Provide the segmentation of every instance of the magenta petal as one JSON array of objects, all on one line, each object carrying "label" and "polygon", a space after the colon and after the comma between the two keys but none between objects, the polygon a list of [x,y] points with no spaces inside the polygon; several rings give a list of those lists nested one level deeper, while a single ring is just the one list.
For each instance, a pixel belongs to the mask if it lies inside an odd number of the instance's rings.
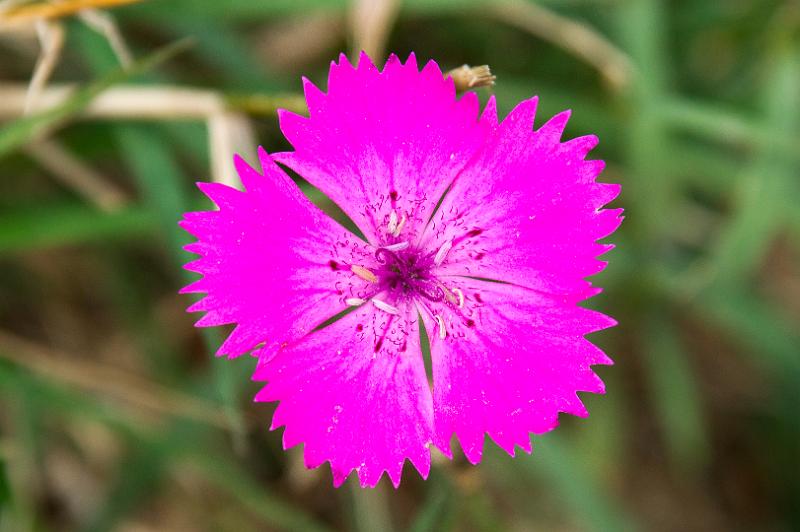
[{"label": "magenta petal", "polygon": [[186,265],[186,269],[202,274],[203,278],[186,287],[183,292],[203,292],[207,295],[188,309],[193,312],[203,311],[207,314],[197,322],[199,327],[233,323],[236,327],[217,353],[237,356],[260,344],[276,346],[300,337],[328,318],[346,308],[345,298],[359,296],[367,283],[350,273],[349,264],[362,262],[363,257],[372,253],[365,244],[313,206],[291,180],[262,152],[263,175],[250,167],[237,156],[236,165],[247,191],[243,192],[220,184],[202,183],[198,185],[220,208],[215,211],[186,213],[180,225],[199,239],[187,249],[202,256]]},{"label": "magenta petal", "polygon": [[431,320],[427,324],[431,339],[434,385],[434,422],[437,446],[445,452],[449,450],[451,437],[455,433],[467,458],[473,463],[480,461],[486,432],[505,451],[513,456],[516,445],[530,453],[530,433],[540,434],[556,428],[559,411],[583,417],[589,415],[576,395],[577,390],[603,394],[605,388],[589,366],[611,362],[601,351],[584,338],[586,334],[614,325],[614,320],[594,311],[578,307],[561,299],[516,286],[465,279],[452,285],[462,291],[465,297],[464,307],[442,315],[448,335],[443,339],[434,334],[439,325]]},{"label": "magenta petal", "polygon": [[418,325],[415,312],[407,306],[401,306],[401,316],[389,315],[368,303],[333,324],[281,349],[273,359],[260,365],[253,379],[269,382],[255,400],[280,402],[273,419],[273,428],[285,425],[284,446],[288,448],[302,442],[307,467],[317,467],[326,461],[330,462],[335,484],[341,484],[353,469],[357,471],[362,486],[375,486],[385,470],[395,486],[399,484],[404,461],[408,457],[423,477],[427,477],[430,466],[429,444],[432,440],[432,401],[420,350]]},{"label": "magenta petal", "polygon": [[305,90],[309,98],[310,118],[283,111],[279,113],[281,129],[295,148],[295,152],[274,154],[277,161],[290,167],[326,194],[346,212],[373,243],[386,243],[390,237],[386,229],[393,210],[399,219],[408,218],[401,239],[414,241],[430,217],[436,204],[448,186],[482,143],[491,126],[491,120],[478,121],[479,107],[476,95],[471,92],[457,101],[452,79],[445,80],[439,67],[432,60],[420,72],[412,56],[404,65],[394,55],[380,72],[363,54],[356,69],[344,59],[331,65],[328,94],[324,94],[305,81]]},{"label": "magenta petal", "polygon": [[536,131],[532,130],[536,98],[522,103],[498,126],[483,148],[462,172],[432,221],[423,241],[424,246],[436,249],[449,242],[453,245],[443,265],[442,274],[475,276],[510,282],[579,300],[592,294],[591,285],[585,278],[598,272],[606,265],[596,257],[609,249],[595,241],[612,233],[621,221],[621,209],[605,210],[600,208],[617,195],[620,186],[595,182],[604,165],[599,161],[584,161],[586,154],[597,142],[593,136],[561,143],[560,138],[568,117],[568,112],[559,114]]},{"label": "magenta petal", "polygon": [[[430,470],[432,443],[451,458],[454,435],[470,462],[480,462],[486,435],[510,454],[532,451],[530,436],[554,429],[560,412],[581,416],[589,415],[576,392],[604,393],[604,385],[590,366],[612,362],[584,336],[615,324],[614,319],[578,306],[578,302],[599,292],[586,279],[606,266],[598,257],[613,247],[600,241],[619,226],[622,210],[602,208],[619,194],[620,186],[596,182],[604,163],[585,159],[598,142],[593,135],[562,142],[570,112],[560,113],[533,131],[537,98],[522,102],[500,123],[493,96],[481,114],[475,93],[456,99],[454,83],[431,60],[420,71],[413,53],[405,63],[392,54],[381,71],[362,53],[354,67],[344,56],[331,65],[327,93],[303,79],[309,117],[280,111],[280,126],[295,151],[270,155],[260,150],[262,173],[235,159],[245,192],[216,184],[199,185],[220,210],[187,214],[180,224],[199,239],[184,249],[200,256],[185,267],[203,276],[182,290],[207,294],[188,310],[206,312],[197,325],[237,325],[219,351],[232,356],[251,350],[259,362],[253,379],[267,382],[255,399],[277,402],[271,428],[283,427],[284,448],[303,443],[306,466],[315,467],[329,461],[336,487],[356,469],[361,486],[376,486],[384,472],[397,487],[407,458],[425,478]],[[362,230],[370,244],[355,237],[313,206],[274,161],[290,167],[336,202]],[[426,377],[419,340],[419,314],[424,318],[432,349],[433,393]],[[341,319],[322,327],[334,314]],[[342,317],[342,309],[357,307]]]}]

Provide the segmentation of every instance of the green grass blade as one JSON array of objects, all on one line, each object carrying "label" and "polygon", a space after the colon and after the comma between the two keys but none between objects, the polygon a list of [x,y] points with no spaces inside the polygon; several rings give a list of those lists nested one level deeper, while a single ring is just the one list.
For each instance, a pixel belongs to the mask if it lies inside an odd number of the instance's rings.
[{"label": "green grass blade", "polygon": [[601,532],[618,532],[638,530],[639,528],[632,519],[604,490],[594,479],[584,456],[574,452],[569,444],[561,435],[554,433],[536,440],[533,454],[529,456],[521,456],[516,459],[521,462],[526,474],[545,479],[548,486],[557,493],[565,509],[583,524],[586,530]]},{"label": "green grass blade", "polygon": [[767,144],[782,155],[796,159],[800,158],[800,137],[779,129],[774,129],[775,124],[761,123],[758,119],[718,105],[698,101],[675,98],[667,98],[659,108],[661,116],[665,123],[677,130],[687,131],[715,141],[739,145],[761,146]]},{"label": "green grass blade", "polygon": [[703,273],[710,276],[709,290],[724,290],[747,282],[759,265],[777,231],[786,220],[787,211],[797,211],[797,165],[778,150],[771,137],[790,138],[798,132],[800,121],[800,61],[797,54],[790,48],[782,46],[773,59],[774,63],[763,85],[762,99],[768,127],[777,134],[761,141],[757,155],[750,167],[745,170],[739,187],[736,208],[726,226],[721,232]]},{"label": "green grass blade", "polygon": [[442,474],[440,474],[436,471],[431,471],[426,496],[424,501],[414,520],[409,527],[409,532],[432,532],[442,530],[442,525],[447,522],[453,503],[452,492],[453,488]]},{"label": "green grass blade", "polygon": [[167,454],[161,446],[149,443],[135,445],[130,455],[121,463],[117,473],[117,479],[108,494],[104,503],[93,517],[88,525],[83,528],[83,532],[101,532],[115,529],[117,524],[126,516],[137,509],[149,497],[155,496],[159,487],[166,477],[168,461]]},{"label": "green grass blade", "polygon": [[54,246],[65,246],[91,242],[120,240],[152,235],[157,227],[156,217],[149,210],[139,207],[129,207],[113,213],[105,213],[88,206],[71,203],[53,205],[40,205],[4,211],[0,216],[0,254]]},{"label": "green grass blade", "polygon": [[12,503],[12,493],[11,486],[9,481],[7,468],[5,459],[0,456],[0,530],[2,530],[3,524],[9,519],[5,516],[10,512]]},{"label": "green grass blade", "polygon": [[[666,231],[670,219],[662,214],[669,211],[675,198],[675,190],[669,177],[664,171],[666,155],[661,148],[667,143],[667,134],[659,110],[662,101],[666,98],[668,78],[670,70],[667,58],[665,32],[665,9],[661,0],[640,0],[621,3],[617,9],[621,36],[627,51],[635,63],[635,73],[631,91],[626,96],[622,103],[628,110],[629,121],[627,125],[627,152],[628,166],[626,198],[630,212],[627,223],[639,246],[654,247]],[[643,260],[653,258],[654,249],[644,249]],[[658,209],[642,208],[646,205],[659,205]]]},{"label": "green grass blade", "polygon": [[257,483],[244,473],[238,467],[223,456],[211,455],[201,452],[185,453],[184,458],[212,483],[229,494],[247,509],[268,523],[282,530],[305,532],[325,532],[329,529],[311,517],[302,509],[290,505],[265,491],[261,485]]},{"label": "green grass blade", "polygon": [[659,316],[649,320],[645,333],[646,339],[643,360],[646,366],[656,417],[661,425],[662,436],[666,441],[674,469],[688,475],[700,475],[708,461],[709,451],[709,440],[694,372],[688,361],[689,356],[680,341],[680,333],[667,316]]}]

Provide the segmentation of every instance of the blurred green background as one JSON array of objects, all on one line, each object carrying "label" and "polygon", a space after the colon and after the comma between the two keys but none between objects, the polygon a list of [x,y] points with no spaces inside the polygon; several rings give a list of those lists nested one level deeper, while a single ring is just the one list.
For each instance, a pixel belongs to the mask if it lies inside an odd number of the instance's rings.
[{"label": "blurred green background", "polygon": [[[245,0],[53,1],[1,0],[0,16],[0,530],[236,530],[657,530],[800,530],[800,74],[800,2],[793,0],[497,0]],[[363,47],[379,61],[390,51],[436,60],[444,69],[488,63],[498,78],[495,87],[478,91],[483,101],[493,91],[503,114],[524,97],[541,95],[538,123],[566,108],[574,110],[567,137],[596,133],[602,142],[592,156],[608,161],[603,180],[622,183],[626,222],[614,236],[609,268],[594,280],[606,290],[590,304],[618,318],[619,327],[592,336],[617,362],[597,370],[608,386],[607,396],[583,396],[592,414],[586,421],[565,417],[556,432],[535,439],[534,454],[510,459],[490,443],[481,466],[437,460],[427,483],[407,466],[401,487],[360,490],[352,479],[334,491],[328,467],[306,472],[298,448],[282,452],[279,433],[267,431],[273,406],[253,403],[252,358],[223,361],[211,356],[226,331],[196,331],[184,309],[191,301],[175,292],[191,277],[180,269],[188,237],[175,226],[183,211],[208,207],[191,183],[203,179],[235,183],[229,158],[235,150],[250,160],[258,143],[270,151],[288,148],[277,127],[275,106],[298,108],[301,74],[324,86],[329,60]],[[333,209],[323,196],[306,188],[318,205]]]}]

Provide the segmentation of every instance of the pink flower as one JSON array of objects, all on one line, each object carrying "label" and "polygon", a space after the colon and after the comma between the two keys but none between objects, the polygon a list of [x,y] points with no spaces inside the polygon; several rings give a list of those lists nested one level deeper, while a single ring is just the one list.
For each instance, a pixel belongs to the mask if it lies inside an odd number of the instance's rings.
[{"label": "pink flower", "polygon": [[[284,448],[304,442],[305,464],[312,469],[329,460],[337,487],[355,468],[363,486],[375,486],[385,470],[396,486],[406,458],[426,477],[430,469],[430,445],[452,458],[451,439],[454,434],[471,463],[480,462],[485,433],[512,456],[516,446],[531,452],[530,433],[542,434],[557,426],[559,412],[588,416],[575,391],[603,393],[605,387],[589,366],[612,361],[583,336],[615,324],[611,318],[576,305],[600,291],[584,279],[605,267],[597,257],[613,246],[595,242],[617,229],[621,211],[600,209],[619,193],[619,185],[596,183],[604,163],[583,160],[598,141],[593,135],[560,142],[569,112],[560,113],[534,131],[535,98],[522,102],[500,123],[492,97],[480,115],[478,97],[470,92],[457,100],[453,84],[432,60],[420,72],[412,54],[404,65],[393,55],[380,72],[363,53],[356,69],[343,58],[331,65],[327,95],[304,79],[310,118],[280,111],[280,127],[296,151],[270,155],[260,150],[262,174],[235,158],[245,193],[219,184],[198,184],[219,207],[218,211],[187,213],[181,225],[200,240],[187,248],[201,257],[185,267],[204,276],[182,291],[208,293],[188,310],[207,312],[197,326],[237,325],[218,352],[233,357],[253,350],[260,360],[253,379],[267,382],[256,401],[279,401],[271,428],[284,427]],[[360,228],[368,241],[356,237],[310,203],[275,161],[291,168],[330,197]],[[431,341],[432,391],[420,351],[420,317]],[[353,311],[326,327],[320,325],[349,307]]]}]

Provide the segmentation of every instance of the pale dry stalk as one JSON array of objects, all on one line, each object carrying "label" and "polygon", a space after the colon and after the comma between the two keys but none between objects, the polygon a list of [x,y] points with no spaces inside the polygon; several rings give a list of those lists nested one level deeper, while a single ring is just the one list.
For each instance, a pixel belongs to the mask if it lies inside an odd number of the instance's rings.
[{"label": "pale dry stalk", "polygon": [[359,52],[363,50],[375,61],[381,61],[384,56],[388,37],[397,18],[400,6],[399,0],[352,0],[350,11],[350,31],[352,36],[353,52],[354,57],[357,57]]},{"label": "pale dry stalk", "polygon": [[29,114],[35,107],[38,99],[53,71],[60,57],[63,46],[65,35],[63,26],[58,22],[41,19],[36,21],[35,26],[40,46],[40,54],[35,65],[33,74],[26,93],[23,114]]},{"label": "pale dry stalk", "polygon": [[[140,120],[203,120],[211,115],[225,110],[225,102],[219,94],[212,91],[169,86],[153,86],[141,87],[119,86],[105,91],[94,99],[83,112],[82,116],[89,118],[127,119]],[[23,113],[26,87],[14,84],[0,85],[0,120],[9,120],[17,118]],[[43,91],[38,100],[38,110],[43,111],[61,105],[77,88],[71,85],[52,85]]]},{"label": "pale dry stalk", "polygon": [[125,68],[129,67],[133,62],[133,57],[113,17],[108,13],[94,9],[86,9],[78,12],[78,16],[85,24],[99,33],[106,39],[116,56],[120,64]]},{"label": "pale dry stalk", "polygon": [[240,180],[231,161],[232,154],[237,153],[252,165],[256,160],[256,155],[254,149],[256,145],[255,133],[247,116],[241,113],[226,111],[211,114],[207,121],[211,166],[212,179],[216,182],[235,187],[240,187]]}]

